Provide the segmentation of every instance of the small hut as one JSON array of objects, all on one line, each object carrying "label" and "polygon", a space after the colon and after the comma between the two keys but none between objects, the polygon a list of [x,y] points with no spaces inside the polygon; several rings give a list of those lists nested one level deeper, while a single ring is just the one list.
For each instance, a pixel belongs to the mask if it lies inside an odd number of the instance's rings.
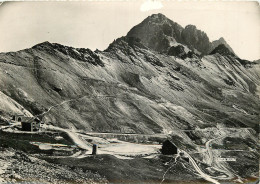
[{"label": "small hut", "polygon": [[39,118],[29,117],[24,117],[21,123],[22,127],[22,131],[38,131],[40,128],[40,122],[41,122]]},{"label": "small hut", "polygon": [[161,150],[162,154],[167,155],[171,155],[176,154],[178,153],[178,149],[176,145],[171,141],[169,140],[165,140],[167,141],[163,142],[162,148]]}]

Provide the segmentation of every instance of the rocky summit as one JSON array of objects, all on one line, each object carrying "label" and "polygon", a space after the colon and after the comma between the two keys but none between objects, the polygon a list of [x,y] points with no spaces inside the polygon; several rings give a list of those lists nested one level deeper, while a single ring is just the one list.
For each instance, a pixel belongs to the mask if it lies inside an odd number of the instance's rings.
[{"label": "rocky summit", "polygon": [[143,21],[139,24],[135,26],[128,32],[127,37],[135,37],[141,39],[144,44],[155,51],[167,53],[170,47],[175,46],[179,44],[182,44],[186,46],[191,50],[198,54],[202,55],[206,55],[215,49],[218,45],[223,44],[232,52],[235,53],[232,49],[224,39],[223,37],[216,41],[210,42],[208,37],[206,33],[198,29],[193,25],[188,25],[184,28],[178,24],[169,19],[165,15],[158,13],[160,14],[154,14],[150,16]]}]

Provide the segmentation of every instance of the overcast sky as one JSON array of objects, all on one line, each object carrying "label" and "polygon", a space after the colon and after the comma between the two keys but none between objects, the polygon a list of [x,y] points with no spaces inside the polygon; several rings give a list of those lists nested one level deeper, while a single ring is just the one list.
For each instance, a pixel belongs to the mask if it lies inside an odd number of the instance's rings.
[{"label": "overcast sky", "polygon": [[53,42],[71,46],[89,48],[93,50],[97,48],[101,50],[105,49],[114,39],[126,35],[129,30],[148,16],[154,13],[161,13],[184,27],[189,24],[196,25],[197,28],[206,32],[211,41],[224,37],[239,57],[251,60],[260,59],[260,9],[257,2],[184,2],[163,1],[155,6],[161,9],[146,11],[149,7],[144,1],[136,1],[118,2],[99,2],[95,1],[75,2],[5,2],[0,7],[0,52],[15,51],[31,47],[36,44],[45,41]]}]

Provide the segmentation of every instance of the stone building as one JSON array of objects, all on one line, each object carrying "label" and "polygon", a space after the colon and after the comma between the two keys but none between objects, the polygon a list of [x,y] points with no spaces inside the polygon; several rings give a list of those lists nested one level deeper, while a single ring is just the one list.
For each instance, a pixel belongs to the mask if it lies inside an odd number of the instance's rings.
[{"label": "stone building", "polygon": [[31,117],[24,117],[21,123],[22,127],[22,131],[38,131],[40,128],[40,122],[41,122],[39,118]]},{"label": "stone building", "polygon": [[162,154],[167,155],[171,155],[176,154],[178,153],[178,149],[176,145],[171,141],[169,140],[167,140],[163,142],[162,148],[161,150]]}]

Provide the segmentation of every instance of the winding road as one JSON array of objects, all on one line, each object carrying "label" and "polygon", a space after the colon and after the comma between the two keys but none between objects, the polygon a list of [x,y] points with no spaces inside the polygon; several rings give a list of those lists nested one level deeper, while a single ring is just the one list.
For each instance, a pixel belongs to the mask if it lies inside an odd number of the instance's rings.
[{"label": "winding road", "polygon": [[[51,125],[45,125],[45,124],[41,126],[46,129],[53,130],[61,131],[67,133],[67,134],[77,146],[86,151],[82,154],[76,152],[75,156],[83,156],[90,155],[92,150],[92,146],[91,145],[86,143],[86,141],[81,137],[88,136],[92,136],[97,133],[87,133],[87,135],[82,134],[78,133],[72,129],[66,129],[58,127]],[[189,158],[189,161],[201,177],[208,181],[217,184],[221,184],[215,179],[216,178],[204,173],[197,164],[190,154],[183,150],[179,151],[182,152]],[[233,134],[234,133],[226,135],[225,135],[212,139],[208,140],[205,145],[209,156],[207,162],[210,166],[212,165],[213,161],[213,156],[212,151],[210,145],[215,140],[224,138]],[[50,107],[44,112],[40,114],[35,116],[36,117],[42,115],[43,115],[49,112],[54,108],[58,106],[62,105],[71,101],[77,100],[86,96],[83,96],[75,99],[66,100],[58,104],[54,105]],[[233,174],[221,164],[221,165],[217,164],[219,169],[220,170],[228,175],[228,177],[224,179],[232,178]],[[1,129],[14,126],[17,124],[11,124],[13,125],[6,126],[2,126],[0,129]],[[163,178],[162,183],[164,180],[164,178],[167,172],[165,172]],[[108,133],[103,133],[106,134],[110,134]],[[174,164],[169,168],[170,169]],[[120,134],[118,135],[122,135],[124,134]],[[176,159],[175,162],[173,163],[176,163]],[[101,153],[103,152],[102,150]]]},{"label": "winding road", "polygon": [[43,125],[42,127],[46,129],[60,131],[67,133],[70,138],[71,138],[75,145],[76,145],[80,148],[88,151],[87,154],[89,153],[90,155],[92,147],[87,144],[82,140],[78,134],[78,133],[71,131],[73,130],[67,129],[66,129],[58,127],[51,125]]},{"label": "winding road", "polygon": [[185,153],[185,154],[189,159],[190,163],[193,165],[194,169],[198,172],[200,176],[206,180],[216,184],[221,184],[215,179],[214,179],[210,176],[204,173],[199,167],[195,161],[186,151],[182,150],[181,151]]},{"label": "winding road", "polygon": [[[211,167],[213,163],[213,156],[210,144],[212,142],[219,139],[222,139],[228,136],[233,136],[231,135],[236,134],[239,132],[235,132],[233,133],[232,133],[225,135],[212,139],[210,139],[210,140],[206,142],[205,146],[209,156],[208,160],[205,161],[208,163]],[[234,174],[227,169],[224,165],[218,162],[216,162],[217,169],[222,172],[225,173],[228,177],[224,178],[227,179],[232,179],[234,176]],[[243,128],[244,131],[244,129],[249,133],[247,134],[251,135],[248,129],[249,128]],[[233,149],[232,151],[234,151]]]}]

